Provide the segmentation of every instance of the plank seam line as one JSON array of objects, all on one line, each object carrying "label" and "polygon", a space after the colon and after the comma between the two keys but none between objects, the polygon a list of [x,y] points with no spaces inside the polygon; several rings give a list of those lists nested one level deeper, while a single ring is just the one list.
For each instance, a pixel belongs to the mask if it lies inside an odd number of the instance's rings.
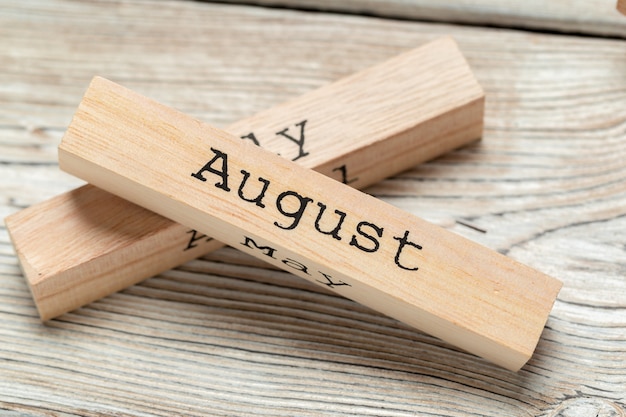
[{"label": "plank seam line", "polygon": [[191,0],[200,3],[206,3],[221,4],[233,6],[245,6],[279,10],[305,12],[321,14],[330,14],[342,16],[348,16],[373,18],[406,22],[445,24],[477,28],[498,29],[502,29],[519,31],[540,34],[562,36],[571,36],[596,39],[617,40],[621,40],[626,39],[626,35],[608,35],[588,33],[572,30],[563,30],[540,28],[518,25],[500,25],[492,23],[476,23],[458,20],[443,21],[439,20],[424,18],[412,18],[404,16],[391,14],[384,15],[365,10],[354,12],[347,10],[342,10],[318,8],[306,6],[290,6],[279,4],[260,4],[253,1],[206,0]]}]

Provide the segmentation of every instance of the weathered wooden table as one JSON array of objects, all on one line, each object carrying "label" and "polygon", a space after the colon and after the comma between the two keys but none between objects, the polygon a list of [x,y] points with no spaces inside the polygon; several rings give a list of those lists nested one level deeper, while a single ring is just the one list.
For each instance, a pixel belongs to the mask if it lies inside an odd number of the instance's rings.
[{"label": "weathered wooden table", "polygon": [[443,35],[453,35],[488,94],[484,140],[367,189],[369,193],[561,279],[564,285],[534,357],[518,374],[503,370],[372,311],[227,248],[170,271],[43,325],[39,320],[4,226],[0,226],[0,416],[80,415],[142,416],[147,415],[347,415],[626,416],[626,40],[626,18],[615,11],[615,1],[537,2],[462,1],[453,6],[434,1],[306,1],[275,7],[184,1],[6,1],[0,1],[0,217],[82,184],[58,170],[56,148],[92,75],[102,75],[200,119],[222,126]]}]

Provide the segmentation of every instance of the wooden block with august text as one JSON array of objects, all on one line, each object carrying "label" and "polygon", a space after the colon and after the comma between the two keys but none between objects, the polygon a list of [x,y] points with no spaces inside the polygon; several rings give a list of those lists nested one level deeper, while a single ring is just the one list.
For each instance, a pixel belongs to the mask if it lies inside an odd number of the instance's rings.
[{"label": "wooden block with august text", "polygon": [[[531,357],[561,285],[559,281],[370,196],[204,123],[200,122],[104,79],[94,79],[60,145],[59,162],[62,169],[112,193],[220,240],[230,245],[424,331],[511,370],[518,370]],[[377,123],[363,121],[362,135],[380,128]],[[410,143],[414,133],[402,130],[397,133]],[[366,107],[371,97],[364,95],[357,100]],[[376,163],[394,163],[381,154]],[[418,106],[423,97],[413,97],[412,102]]]},{"label": "wooden block with august text", "polygon": [[[454,41],[449,38],[443,38],[234,124],[226,129],[245,142],[259,145],[297,163],[355,187],[364,187],[479,138],[482,134],[484,95]],[[86,185],[7,217],[6,223],[41,318],[46,320],[72,310],[223,246],[220,242],[117,197],[90,185]]]}]

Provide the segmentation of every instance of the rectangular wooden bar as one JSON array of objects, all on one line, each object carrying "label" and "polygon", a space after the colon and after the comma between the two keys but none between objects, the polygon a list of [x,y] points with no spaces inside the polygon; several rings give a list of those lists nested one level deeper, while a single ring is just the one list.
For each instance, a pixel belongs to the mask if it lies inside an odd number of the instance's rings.
[{"label": "rectangular wooden bar", "polygon": [[[453,39],[443,38],[234,124],[226,129],[247,142],[257,144],[297,163],[357,188],[366,186],[475,140],[481,137],[485,96]],[[92,186],[87,185],[16,213],[5,220],[41,318],[46,320],[77,308],[223,246],[220,242]]]},{"label": "rectangular wooden bar", "polygon": [[[452,344],[511,370],[518,370],[531,357],[561,285],[559,281],[316,172],[307,169],[218,129],[193,119],[104,79],[94,79],[59,147],[60,168],[93,184],[180,223],[187,225],[257,257],[440,338]],[[359,127],[363,135],[382,129],[396,128],[401,119],[391,107],[383,121],[364,120]],[[334,98],[343,106],[368,106],[372,98],[366,94]],[[400,128],[392,136],[397,136],[397,146],[408,148],[416,136],[415,132]],[[421,101],[441,99],[423,94],[410,100],[418,108]],[[393,162],[381,154],[372,167]],[[403,68],[387,68],[400,73]]]}]

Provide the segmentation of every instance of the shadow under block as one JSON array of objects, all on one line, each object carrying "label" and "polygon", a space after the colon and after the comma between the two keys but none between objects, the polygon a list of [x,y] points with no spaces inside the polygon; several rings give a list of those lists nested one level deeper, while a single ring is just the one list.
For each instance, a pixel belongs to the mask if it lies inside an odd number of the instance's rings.
[{"label": "shadow under block", "polygon": [[[484,95],[453,39],[443,38],[234,124],[227,129],[247,142],[255,143],[302,165],[359,189],[480,138],[483,124]],[[48,320],[224,246],[218,242],[90,185],[77,189],[30,207],[7,218],[6,223],[41,318]]]},{"label": "shadow under block", "polygon": [[[216,238],[223,242],[415,327],[511,370],[518,370],[531,357],[561,286],[559,281],[453,233],[429,223],[384,202],[213,127],[193,119],[109,81],[96,77],[85,95],[59,147],[59,162],[62,169],[112,193]],[[364,120],[362,134],[394,126],[395,110],[389,109],[385,126]],[[399,129],[397,147],[408,147],[415,137],[415,132]],[[337,103],[347,99],[367,106],[371,96],[336,98]],[[423,94],[411,100],[418,109],[422,100],[437,101],[438,97],[427,97]],[[381,152],[375,165],[393,163]],[[422,113],[411,117],[429,117]]]}]

